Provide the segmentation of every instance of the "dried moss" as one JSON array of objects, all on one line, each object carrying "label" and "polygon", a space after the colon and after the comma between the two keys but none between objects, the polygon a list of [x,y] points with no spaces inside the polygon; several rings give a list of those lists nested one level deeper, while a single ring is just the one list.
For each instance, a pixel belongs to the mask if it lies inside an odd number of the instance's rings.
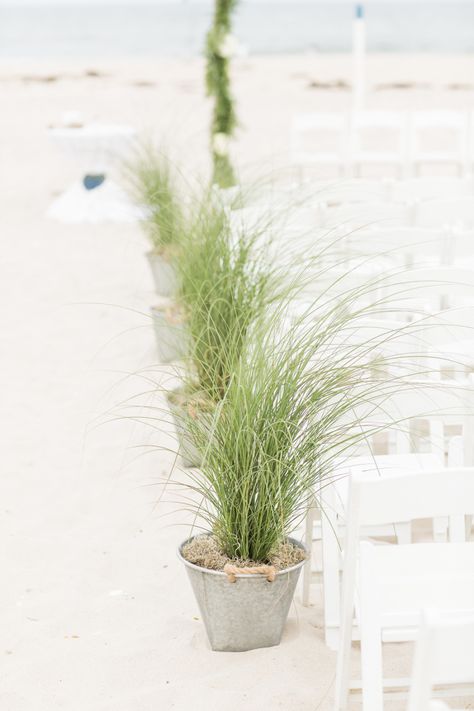
[{"label": "dried moss", "polygon": [[182,552],[183,557],[189,562],[201,567],[217,571],[222,570],[227,563],[231,563],[239,567],[255,567],[264,563],[272,565],[278,570],[283,570],[293,566],[305,559],[305,553],[303,549],[288,541],[283,542],[277,545],[270,554],[268,561],[256,561],[230,558],[223,553],[219,546],[217,539],[213,536],[205,534],[197,536],[183,547]]}]

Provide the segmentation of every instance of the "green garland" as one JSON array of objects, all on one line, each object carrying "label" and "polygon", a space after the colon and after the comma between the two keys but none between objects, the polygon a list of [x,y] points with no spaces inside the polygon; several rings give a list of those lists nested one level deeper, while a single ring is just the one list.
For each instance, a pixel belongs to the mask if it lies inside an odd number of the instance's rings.
[{"label": "green garland", "polygon": [[237,4],[238,0],[215,0],[215,7],[213,24],[207,36],[206,51],[207,64],[206,77],[207,91],[208,95],[214,97],[214,107],[211,131],[211,146],[213,162],[213,182],[222,187],[228,187],[235,184],[235,175],[227,151],[227,144],[234,131],[237,122],[230,88],[229,69],[230,57],[226,56],[225,43],[230,36],[231,24],[231,14]]}]

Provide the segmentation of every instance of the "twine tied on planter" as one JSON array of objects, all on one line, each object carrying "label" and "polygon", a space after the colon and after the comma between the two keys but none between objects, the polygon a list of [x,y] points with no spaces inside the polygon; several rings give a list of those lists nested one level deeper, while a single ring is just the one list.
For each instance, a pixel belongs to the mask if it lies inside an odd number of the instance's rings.
[{"label": "twine tied on planter", "polygon": [[168,324],[173,325],[179,325],[185,322],[185,315],[179,307],[175,306],[170,306],[165,308],[164,312],[165,318]]},{"label": "twine tied on planter", "polygon": [[223,567],[223,572],[226,573],[229,582],[234,583],[236,582],[236,576],[240,574],[251,575],[265,575],[268,582],[274,582],[276,575],[276,570],[275,566],[269,565],[265,565],[253,567],[239,567],[228,563]]}]

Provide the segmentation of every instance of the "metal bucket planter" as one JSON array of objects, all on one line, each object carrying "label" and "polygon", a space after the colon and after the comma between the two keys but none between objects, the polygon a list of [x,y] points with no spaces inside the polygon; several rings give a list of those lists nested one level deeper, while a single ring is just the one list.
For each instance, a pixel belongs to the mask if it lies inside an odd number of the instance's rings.
[{"label": "metal bucket planter", "polygon": [[157,252],[151,251],[146,254],[152,272],[156,293],[164,297],[171,297],[176,293],[178,284],[175,268],[169,259],[167,259]]},{"label": "metal bucket planter", "polygon": [[[206,569],[188,562],[182,555],[182,547],[193,539],[186,540],[180,547],[178,554],[185,566],[203,618],[211,648],[215,651],[237,652],[266,647],[275,646],[279,644],[301,570],[305,562],[304,560],[286,570],[278,571],[271,583],[264,574],[235,574],[233,583],[230,576],[224,572]],[[289,539],[294,545],[304,548],[299,542]]]},{"label": "metal bucket planter", "polygon": [[188,335],[185,322],[174,317],[169,306],[164,305],[151,307],[151,311],[156,338],[158,354],[160,362],[165,363],[169,363],[181,359],[187,355],[188,351]]},{"label": "metal bucket planter", "polygon": [[199,467],[201,463],[201,456],[194,443],[188,425],[189,415],[185,406],[176,403],[168,396],[168,402],[173,419],[176,427],[180,453],[184,467]]}]

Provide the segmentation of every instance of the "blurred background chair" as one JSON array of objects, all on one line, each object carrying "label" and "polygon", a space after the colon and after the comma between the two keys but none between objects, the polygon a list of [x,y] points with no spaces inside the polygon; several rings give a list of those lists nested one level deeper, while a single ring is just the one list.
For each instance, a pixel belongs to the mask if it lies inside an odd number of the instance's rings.
[{"label": "blurred background chair", "polygon": [[[364,167],[371,165],[383,166],[385,170],[395,170],[395,174],[402,178],[405,171],[407,158],[406,135],[406,116],[403,112],[370,110],[353,112],[350,119],[350,147],[349,152],[351,165],[355,175],[360,177]],[[377,135],[377,141],[373,137]]]},{"label": "blurred background chair", "polygon": [[418,175],[423,165],[451,165],[455,167],[459,175],[468,175],[468,112],[462,112],[441,110],[413,111],[409,119],[409,161],[414,170]]},{"label": "blurred background chair", "polygon": [[306,166],[325,166],[335,171],[338,176],[345,176],[348,157],[347,134],[347,116],[343,113],[317,112],[319,113],[299,114],[293,117],[291,129],[291,138],[290,147],[292,163],[302,169]]}]

